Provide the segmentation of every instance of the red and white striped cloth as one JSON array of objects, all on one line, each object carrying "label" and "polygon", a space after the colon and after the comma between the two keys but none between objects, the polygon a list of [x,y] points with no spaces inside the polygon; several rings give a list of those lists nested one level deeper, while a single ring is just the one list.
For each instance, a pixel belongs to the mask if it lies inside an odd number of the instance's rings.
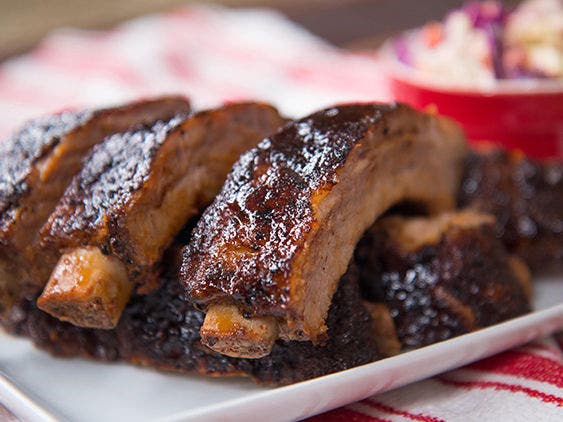
[{"label": "red and white striped cloth", "polygon": [[130,21],[111,31],[58,30],[47,38],[31,53],[5,62],[0,67],[0,136],[4,136],[25,119],[63,108],[96,106],[165,93],[183,93],[189,96],[196,107],[213,106],[225,101],[256,99],[269,101],[289,115],[301,115],[337,102],[355,100],[389,100],[379,63],[374,58],[346,53],[331,47],[273,11],[265,10],[238,10],[192,6],[164,14]]},{"label": "red and white striped cloth", "polygon": [[[26,119],[65,108],[100,106],[163,93],[183,93],[190,96],[196,107],[207,107],[234,100],[258,99],[272,102],[290,116],[297,116],[337,102],[359,100],[375,100],[386,101],[390,99],[380,63],[372,56],[347,53],[331,47],[274,12],[265,10],[234,10],[196,6],[190,6],[170,13],[133,20],[111,31],[100,32],[71,30],[60,30],[47,38],[32,53],[4,62],[0,67],[0,137],[5,137]],[[314,418],[313,421],[489,421],[520,420],[524,421],[563,420],[563,343],[550,338],[484,360],[455,371],[376,396]]]},{"label": "red and white striped cloth", "polygon": [[453,422],[478,421],[563,421],[563,337],[558,341],[548,338],[492,357],[430,379],[415,383],[312,418],[310,422],[338,422],[411,421],[434,422],[449,421]]}]

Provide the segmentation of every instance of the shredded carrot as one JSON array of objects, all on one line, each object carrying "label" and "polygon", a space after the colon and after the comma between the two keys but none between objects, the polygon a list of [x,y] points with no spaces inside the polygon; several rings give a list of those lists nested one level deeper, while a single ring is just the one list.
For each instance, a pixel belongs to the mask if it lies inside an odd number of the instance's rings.
[{"label": "shredded carrot", "polygon": [[439,44],[443,39],[444,35],[443,34],[442,25],[438,22],[431,22],[424,26],[422,33],[423,39],[426,44],[427,45],[432,48]]}]

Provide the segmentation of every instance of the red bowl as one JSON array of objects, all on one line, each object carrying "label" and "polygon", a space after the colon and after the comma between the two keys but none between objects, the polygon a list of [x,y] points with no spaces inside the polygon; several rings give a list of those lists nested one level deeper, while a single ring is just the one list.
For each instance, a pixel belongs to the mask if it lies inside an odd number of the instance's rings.
[{"label": "red bowl", "polygon": [[540,158],[553,157],[563,159],[563,87],[560,82],[548,81],[501,81],[495,89],[488,91],[482,90],[450,89],[432,85],[415,78],[412,70],[394,60],[388,68],[390,85],[395,100],[408,103],[419,109],[435,107],[439,113],[449,116],[458,121],[464,128],[469,139],[473,141],[488,141],[500,144],[508,148],[517,148],[532,156]]}]

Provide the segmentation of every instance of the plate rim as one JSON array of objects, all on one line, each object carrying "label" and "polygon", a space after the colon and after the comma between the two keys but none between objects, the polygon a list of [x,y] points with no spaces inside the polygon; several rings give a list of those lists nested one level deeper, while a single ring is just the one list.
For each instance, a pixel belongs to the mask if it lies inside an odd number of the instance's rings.
[{"label": "plate rim", "polygon": [[[163,419],[163,421],[170,422],[198,420],[205,418],[219,418],[223,421],[236,421],[241,419],[237,416],[233,418],[232,409],[248,406],[250,402],[258,402],[265,399],[283,395],[289,392],[299,393],[301,390],[309,388],[326,390],[330,388],[327,384],[353,383],[355,379],[371,376],[362,372],[366,371],[376,373],[381,366],[388,365],[396,367],[412,360],[417,361],[427,357],[434,358],[437,349],[443,353],[449,353],[463,347],[476,346],[480,343],[499,335],[507,338],[503,345],[481,350],[468,359],[463,359],[463,363],[453,365],[444,363],[438,370],[432,369],[406,382],[390,383],[383,388],[365,395],[359,395],[354,400],[328,406],[324,406],[313,413],[297,416],[298,418],[309,417],[362,399],[429,378],[444,372],[458,368],[554,333],[563,330],[563,303],[540,310],[487,327],[446,340],[353,368],[305,381],[252,394],[247,397],[228,400],[218,404],[181,412]],[[510,334],[529,329],[529,334],[518,339],[509,338]],[[343,382],[340,378],[353,378]],[[544,326],[540,324],[552,321]],[[444,352],[440,349],[449,349]],[[288,402],[284,400],[286,407]],[[416,355],[416,359],[411,358]],[[283,418],[278,420],[287,420]]]},{"label": "plate rim", "polygon": [[[168,422],[187,421],[206,419],[220,419],[224,421],[235,421],[248,419],[239,410],[244,409],[251,415],[273,405],[294,411],[276,415],[261,413],[271,420],[291,420],[312,416],[396,388],[434,376],[440,373],[460,367],[550,334],[563,330],[563,302],[504,322],[427,346],[346,370],[290,385],[252,393],[247,396],[228,400],[209,406],[197,407],[167,416],[160,420]],[[423,369],[413,376],[385,383],[375,387],[361,389],[342,400],[330,401],[297,412],[298,406],[292,406],[303,394],[314,390],[317,396],[362,380],[378,376],[378,372],[397,371],[422,360],[436,360],[437,355],[450,354],[461,349],[478,348],[483,344],[487,346],[456,362],[451,359],[438,360],[438,364]],[[5,406],[18,417],[31,421],[48,422],[58,421],[57,417],[29,395],[13,380],[0,369],[0,398]],[[497,344],[493,346],[493,337],[496,337]]]}]

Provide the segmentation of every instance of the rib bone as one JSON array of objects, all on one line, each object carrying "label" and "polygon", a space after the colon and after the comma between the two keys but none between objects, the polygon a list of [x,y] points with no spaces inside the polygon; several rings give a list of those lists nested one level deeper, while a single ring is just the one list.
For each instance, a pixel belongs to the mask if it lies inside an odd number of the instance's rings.
[{"label": "rib bone", "polygon": [[37,303],[40,308],[63,321],[69,321],[78,326],[108,329],[116,325],[127,302],[133,286],[128,279],[125,266],[115,257],[103,255],[96,246],[86,248],[78,248],[69,253],[63,255],[60,259]]},{"label": "rib bone", "polygon": [[257,358],[268,355],[279,334],[276,320],[271,317],[265,317],[245,318],[239,311],[236,305],[217,304],[210,308],[205,317],[204,323],[200,332],[204,344],[212,349],[228,350],[228,356],[238,357],[250,355]]}]

